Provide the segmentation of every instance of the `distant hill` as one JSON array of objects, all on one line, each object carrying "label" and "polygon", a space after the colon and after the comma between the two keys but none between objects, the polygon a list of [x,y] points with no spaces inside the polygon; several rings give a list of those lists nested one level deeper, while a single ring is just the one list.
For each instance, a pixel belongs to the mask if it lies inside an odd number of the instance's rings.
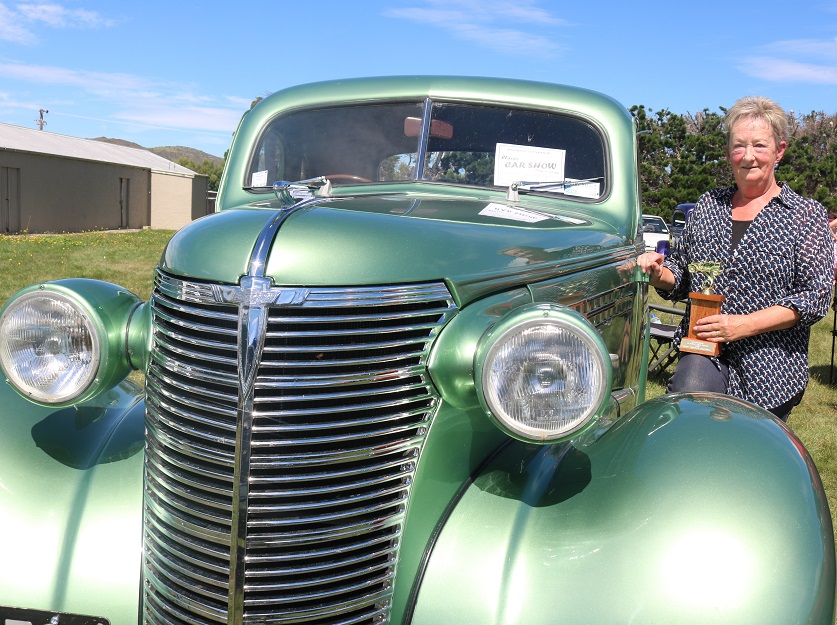
[{"label": "distant hill", "polygon": [[145,149],[166,159],[176,163],[179,159],[184,158],[191,160],[196,164],[199,164],[205,160],[209,160],[212,163],[220,166],[223,162],[222,158],[207,153],[197,149],[183,146],[164,146],[147,148],[136,143],[120,139],[103,137],[94,138],[94,140],[137,149]]}]

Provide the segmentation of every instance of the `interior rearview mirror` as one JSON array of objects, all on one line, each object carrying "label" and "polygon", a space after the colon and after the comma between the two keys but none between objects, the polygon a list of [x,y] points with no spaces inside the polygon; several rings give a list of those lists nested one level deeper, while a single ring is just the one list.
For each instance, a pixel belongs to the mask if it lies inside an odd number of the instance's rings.
[{"label": "interior rearview mirror", "polygon": [[[430,136],[434,138],[447,139],[451,139],[453,135],[453,127],[450,123],[439,120],[432,120],[430,127]],[[408,137],[418,137],[421,129],[422,122],[421,118],[415,117],[406,117],[404,123],[404,134]]]}]

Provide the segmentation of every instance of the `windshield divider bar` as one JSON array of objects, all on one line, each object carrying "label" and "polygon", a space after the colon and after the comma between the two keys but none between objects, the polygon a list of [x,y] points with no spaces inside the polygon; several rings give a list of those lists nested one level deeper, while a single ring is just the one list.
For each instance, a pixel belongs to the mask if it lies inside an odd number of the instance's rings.
[{"label": "windshield divider bar", "polygon": [[422,180],[424,176],[424,170],[427,151],[427,147],[430,136],[432,101],[430,98],[426,98],[424,104],[421,129],[419,134],[417,150],[416,180]]}]

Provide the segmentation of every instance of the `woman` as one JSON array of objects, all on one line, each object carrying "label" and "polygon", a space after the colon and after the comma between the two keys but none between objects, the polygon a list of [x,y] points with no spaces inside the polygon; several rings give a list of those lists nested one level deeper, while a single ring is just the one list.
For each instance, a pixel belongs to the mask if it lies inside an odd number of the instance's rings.
[{"label": "woman", "polygon": [[[774,170],[786,150],[787,116],[779,106],[765,97],[743,97],[726,113],[727,155],[736,184],[729,188],[712,190],[702,195],[691,212],[678,250],[667,258],[652,251],[639,256],[639,265],[664,299],[686,299],[690,291],[700,291],[704,278],[700,274],[690,275],[687,265],[699,261],[721,262],[722,274],[715,279],[714,292],[725,295],[721,314],[706,317],[695,325],[696,338],[722,344],[718,358],[682,352],[668,391],[721,391],[760,405],[784,421],[801,399],[808,381],[808,349],[810,326],[827,314],[833,277],[832,241],[824,207],[812,199],[801,197],[786,184],[775,181]],[[676,344],[689,324],[688,313],[678,329]]]},{"label": "woman", "polygon": [[[830,216],[830,220],[829,225],[832,236],[834,240],[834,269],[835,281],[837,281],[837,214]],[[836,311],[837,309],[837,293],[835,293],[835,303],[834,305]]]}]

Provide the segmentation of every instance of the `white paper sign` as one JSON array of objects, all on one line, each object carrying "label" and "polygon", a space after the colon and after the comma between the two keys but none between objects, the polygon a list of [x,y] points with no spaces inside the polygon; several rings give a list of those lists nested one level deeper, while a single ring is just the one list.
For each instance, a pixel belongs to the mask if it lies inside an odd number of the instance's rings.
[{"label": "white paper sign", "polygon": [[268,173],[267,169],[262,171],[254,172],[251,178],[251,187],[267,187],[267,177]]},{"label": "white paper sign", "polygon": [[563,191],[565,195],[570,195],[595,199],[600,197],[601,193],[601,184],[598,182],[580,181],[576,181],[572,179],[566,179]]},{"label": "white paper sign", "polygon": [[506,186],[516,181],[539,182],[560,182],[564,180],[566,150],[554,149],[531,146],[524,146],[501,143],[496,144],[494,175],[494,184],[500,186]]},{"label": "white paper sign", "polygon": [[571,224],[578,225],[588,223],[585,220],[561,215],[557,215],[547,214],[523,208],[496,203],[490,203],[478,213],[481,215],[529,223],[535,223],[549,219],[560,221]]},{"label": "white paper sign", "polygon": [[504,219],[529,223],[534,223],[552,218],[552,216],[516,207],[495,203],[490,203],[480,211],[479,215],[489,216]]}]

